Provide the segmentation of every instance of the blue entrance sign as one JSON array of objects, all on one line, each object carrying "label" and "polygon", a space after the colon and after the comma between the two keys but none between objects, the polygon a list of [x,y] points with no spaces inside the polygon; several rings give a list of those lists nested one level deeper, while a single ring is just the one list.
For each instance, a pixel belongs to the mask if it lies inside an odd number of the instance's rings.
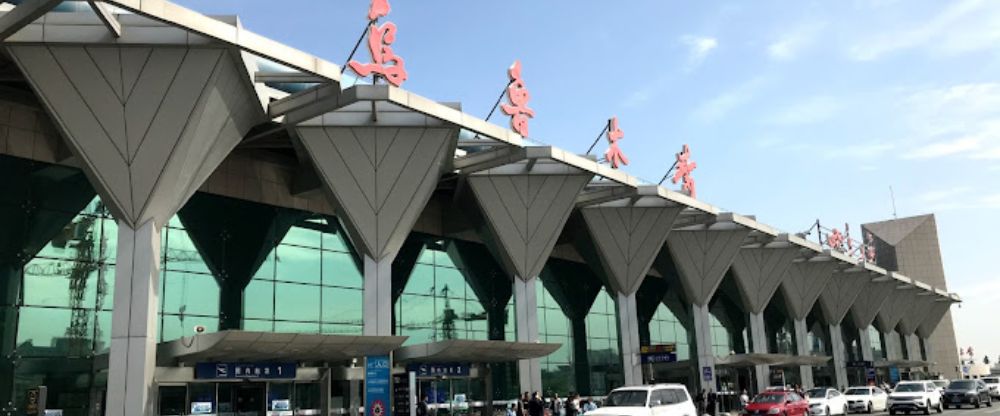
[{"label": "blue entrance sign", "polygon": [[375,355],[373,356],[367,356],[365,360],[365,403],[366,415],[373,416],[391,416],[390,404],[391,390],[391,361],[389,355]]},{"label": "blue entrance sign", "polygon": [[294,379],[296,376],[296,363],[235,363],[213,362],[204,362],[202,363],[197,363],[195,369],[195,379]]},{"label": "blue entrance sign", "polygon": [[703,380],[707,382],[712,381],[713,377],[713,374],[712,367],[706,366],[705,365],[702,369]]},{"label": "blue entrance sign", "polygon": [[645,364],[650,363],[660,363],[675,362],[677,361],[676,352],[676,344],[670,343],[668,344],[663,344],[643,346],[640,347],[640,353],[641,363]]},{"label": "blue entrance sign", "polygon": [[866,378],[868,382],[875,382],[877,378],[876,376],[876,372],[875,368],[870,367],[866,369]]},{"label": "blue entrance sign", "polygon": [[415,372],[417,377],[430,377],[443,376],[468,377],[470,373],[469,369],[470,365],[467,363],[423,363],[419,364],[412,364],[407,367],[407,371]]},{"label": "blue entrance sign", "polygon": [[645,364],[650,363],[668,363],[677,361],[677,357],[675,353],[669,352],[671,353],[657,353],[641,354],[641,363]]}]

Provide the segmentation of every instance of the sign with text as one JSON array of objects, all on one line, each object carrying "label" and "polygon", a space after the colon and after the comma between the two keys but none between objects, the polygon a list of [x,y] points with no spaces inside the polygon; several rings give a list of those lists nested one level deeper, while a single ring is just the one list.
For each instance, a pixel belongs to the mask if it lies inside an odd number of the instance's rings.
[{"label": "sign with text", "polygon": [[365,357],[365,386],[364,390],[365,404],[365,414],[369,416],[391,416],[390,402],[391,398],[391,358],[387,355],[374,355]]},{"label": "sign with text", "polygon": [[202,363],[197,363],[195,369],[195,379],[294,379],[296,376],[296,363],[236,363],[214,362],[204,362]]},{"label": "sign with text", "polygon": [[713,380],[713,372],[712,367],[707,366],[703,366],[705,367],[702,367],[702,372],[703,380],[707,382]]},{"label": "sign with text", "polygon": [[640,355],[641,363],[645,364],[650,363],[660,363],[675,362],[677,361],[676,352],[676,344],[672,343],[666,344],[659,344],[643,346],[640,347]]},{"label": "sign with text", "polygon": [[470,373],[470,367],[468,363],[423,363],[419,364],[412,364],[407,367],[408,371],[415,372],[417,377],[431,377],[444,376],[467,377]]},{"label": "sign with text", "polygon": [[410,416],[410,398],[411,392],[409,384],[409,373],[405,373],[403,374],[396,374],[392,376],[393,382],[393,411],[396,416]]},{"label": "sign with text", "polygon": [[873,368],[875,364],[871,361],[857,360],[849,361],[846,363],[846,367],[851,368]]}]

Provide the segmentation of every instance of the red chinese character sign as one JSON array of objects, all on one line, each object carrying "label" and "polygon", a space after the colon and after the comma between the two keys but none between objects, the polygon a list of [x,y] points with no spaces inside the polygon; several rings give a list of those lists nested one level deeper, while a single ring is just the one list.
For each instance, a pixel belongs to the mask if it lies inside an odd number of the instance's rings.
[{"label": "red chinese character sign", "polygon": [[628,160],[618,145],[618,141],[622,139],[624,135],[622,131],[618,126],[618,122],[617,117],[613,117],[609,120],[609,124],[607,130],[607,138],[609,143],[609,147],[605,154],[605,159],[610,163],[612,168],[617,169],[621,164],[628,165]]},{"label": "red chinese character sign", "polygon": [[530,109],[527,104],[530,99],[530,94],[524,83],[521,73],[521,65],[519,61],[515,61],[508,69],[508,74],[510,82],[507,88],[507,96],[510,103],[501,105],[502,111],[511,117],[511,127],[519,134],[523,137],[528,137],[529,133],[528,123],[530,118],[533,118],[535,114],[534,110]]},{"label": "red chinese character sign", "polygon": [[697,163],[690,161],[690,151],[689,146],[685,143],[681,152],[676,154],[676,169],[671,182],[675,184],[682,181],[682,190],[686,192],[691,198],[696,198],[696,187],[695,182],[692,176],[692,172],[697,168]]},{"label": "red chinese character sign", "polygon": [[365,77],[372,74],[383,77],[389,84],[399,87],[407,78],[404,61],[401,57],[395,54],[391,46],[395,40],[397,28],[394,23],[388,22],[380,26],[376,25],[378,18],[386,16],[391,10],[388,0],[372,0],[368,15],[370,21],[368,31],[368,46],[372,63],[360,63],[352,59],[348,64],[351,69],[361,77]]}]

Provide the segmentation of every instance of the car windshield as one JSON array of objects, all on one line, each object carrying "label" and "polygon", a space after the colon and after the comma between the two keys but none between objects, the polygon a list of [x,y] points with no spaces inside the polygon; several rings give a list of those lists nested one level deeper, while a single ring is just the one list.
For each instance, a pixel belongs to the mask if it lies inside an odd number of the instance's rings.
[{"label": "car windshield", "polygon": [[825,398],[826,396],[827,389],[814,388],[806,391],[806,395],[810,398]]},{"label": "car windshield", "polygon": [[923,384],[913,383],[907,384],[900,384],[895,388],[894,392],[923,392],[925,389]]},{"label": "car windshield", "polygon": [[785,394],[762,394],[757,396],[753,399],[753,403],[762,403],[766,404],[775,403],[780,403],[784,402],[785,398]]},{"label": "car windshield", "polygon": [[1000,378],[983,378],[982,380],[986,383],[992,384],[996,384],[1000,383]]},{"label": "car windshield", "polygon": [[619,390],[613,392],[607,396],[604,405],[606,407],[646,407],[647,392],[643,390]]},{"label": "car windshield", "polygon": [[959,390],[970,390],[976,388],[976,381],[972,380],[959,380],[951,382],[948,386],[948,389]]},{"label": "car windshield", "polygon": [[852,388],[848,390],[847,389],[846,395],[868,395],[870,394],[870,390],[866,388]]}]

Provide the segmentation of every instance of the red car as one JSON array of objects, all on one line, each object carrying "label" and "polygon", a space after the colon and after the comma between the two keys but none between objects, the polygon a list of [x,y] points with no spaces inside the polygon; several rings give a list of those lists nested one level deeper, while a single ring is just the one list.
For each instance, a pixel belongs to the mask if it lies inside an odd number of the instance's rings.
[{"label": "red car", "polygon": [[790,391],[769,391],[756,395],[743,412],[744,415],[753,416],[808,416],[808,401],[794,392]]}]

